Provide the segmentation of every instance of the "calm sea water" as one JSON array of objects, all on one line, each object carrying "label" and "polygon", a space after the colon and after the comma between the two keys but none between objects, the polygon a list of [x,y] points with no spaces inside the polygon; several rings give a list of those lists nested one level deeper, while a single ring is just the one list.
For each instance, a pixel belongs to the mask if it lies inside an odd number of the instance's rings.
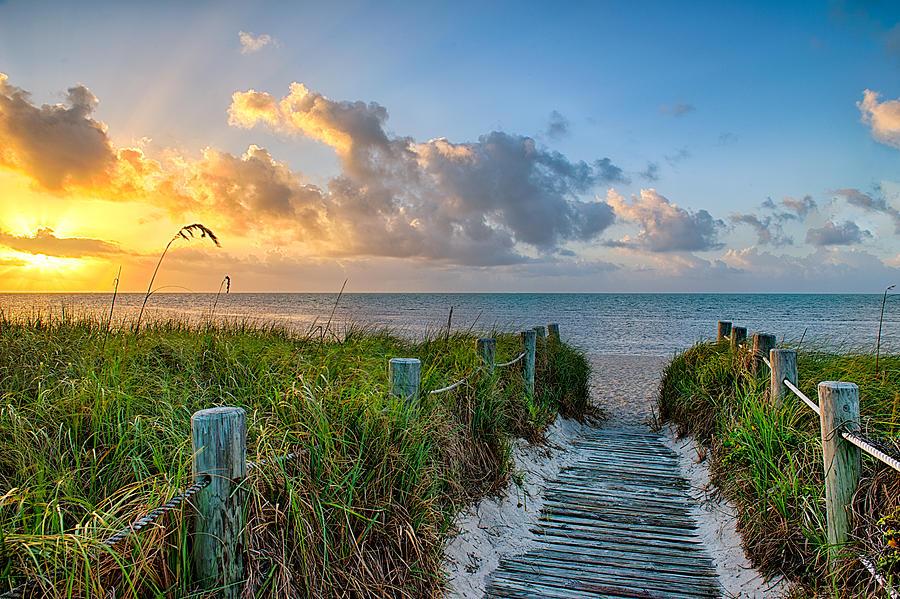
[{"label": "calm sea water", "polygon": [[[804,343],[812,342],[874,348],[882,299],[881,295],[681,294],[345,294],[335,306],[336,294],[232,294],[218,297],[215,318],[245,319],[259,323],[275,323],[302,331],[327,322],[334,308],[333,328],[340,330],[350,324],[386,325],[406,335],[419,336],[445,328],[451,306],[453,310],[452,327],[456,330],[519,330],[550,322],[559,322],[563,337],[584,348],[590,354],[667,355],[715,335],[717,320],[728,320],[748,328],[748,332],[765,331],[797,341],[805,334]],[[38,312],[58,314],[64,309],[80,314],[105,315],[109,309],[111,294],[0,294],[0,309],[13,316]],[[215,294],[154,294],[149,303],[149,318],[179,317],[197,320],[209,317]],[[900,301],[889,295],[884,320],[881,346],[890,351],[900,351]],[[114,323],[135,318],[144,294],[120,294],[116,300]]]}]

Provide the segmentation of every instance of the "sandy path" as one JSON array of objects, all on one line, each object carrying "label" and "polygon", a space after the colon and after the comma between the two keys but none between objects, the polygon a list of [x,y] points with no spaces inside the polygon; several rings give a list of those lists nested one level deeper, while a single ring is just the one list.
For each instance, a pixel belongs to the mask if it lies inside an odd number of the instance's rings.
[{"label": "sandy path", "polygon": [[[532,447],[520,440],[513,451],[516,470],[525,476],[522,486],[511,483],[502,497],[488,498],[461,513],[455,522],[461,533],[449,542],[445,552],[445,567],[450,583],[449,597],[483,598],[486,579],[504,557],[521,554],[535,547],[535,537],[531,530],[543,508],[543,491],[563,468],[579,461],[583,457],[571,442],[585,430],[584,425],[559,419],[548,433],[548,446]],[[716,498],[709,483],[709,474],[704,463],[697,463],[697,451],[692,442],[674,439],[670,431],[662,430],[664,441],[679,454],[682,474],[689,482],[699,504],[692,513],[699,523],[700,533],[716,563],[717,571],[726,597],[745,597],[772,599],[782,596],[786,586],[780,581],[766,582],[750,565],[743,553],[734,525],[732,506]],[[657,388],[667,357],[606,355],[591,357],[594,375],[591,386],[593,396],[606,412],[608,426],[649,424],[654,418]]]},{"label": "sandy path", "polygon": [[[742,549],[740,537],[735,528],[734,506],[718,497],[710,481],[710,475],[706,462],[699,461],[698,445],[691,439],[675,439],[673,429],[667,427],[661,431],[665,443],[679,455],[682,476],[689,481],[697,504],[693,514],[699,525],[699,534],[716,563],[719,579],[726,597],[745,597],[757,599],[771,599],[783,596],[788,585],[781,579],[765,580],[759,572],[752,568]],[[658,385],[664,368],[669,361],[667,357],[644,356],[597,356],[592,359],[595,377],[592,387],[593,394],[609,416],[608,425],[650,423],[655,417]]]},{"label": "sandy path", "polygon": [[662,371],[668,362],[668,358],[657,356],[600,355],[591,357],[593,375],[591,389],[593,398],[605,410],[608,425],[629,424],[645,424],[653,418],[656,404],[657,391]]}]

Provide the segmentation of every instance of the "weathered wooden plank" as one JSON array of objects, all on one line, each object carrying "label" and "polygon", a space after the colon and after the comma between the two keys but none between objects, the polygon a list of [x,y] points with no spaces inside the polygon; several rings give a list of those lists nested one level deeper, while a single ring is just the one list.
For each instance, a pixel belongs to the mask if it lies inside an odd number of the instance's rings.
[{"label": "weathered wooden plank", "polygon": [[691,513],[693,488],[680,476],[679,457],[661,442],[660,436],[636,427],[603,429],[585,434],[573,443],[587,455],[581,462],[562,470],[545,494],[541,518],[532,528],[538,546],[522,555],[504,559],[489,579],[486,596],[501,599],[578,599],[591,597],[677,599],[709,599],[721,596],[714,564],[696,533],[697,525]]},{"label": "weathered wooden plank", "polygon": [[[560,545],[565,543],[581,546],[590,551],[592,547],[603,549],[618,549],[632,553],[639,552],[650,555],[654,554],[663,555],[681,555],[688,557],[697,553],[698,547],[692,547],[688,544],[683,544],[661,548],[648,547],[647,540],[625,535],[618,537],[607,535],[602,536],[596,535],[592,536],[584,531],[564,531],[546,528],[541,536],[551,537],[554,543]],[[588,545],[589,541],[593,545]]]},{"label": "weathered wooden plank", "polygon": [[596,505],[601,499],[606,499],[613,505],[625,505],[643,510],[648,509],[672,510],[681,515],[689,515],[689,510],[683,497],[660,498],[655,494],[650,493],[642,494],[629,490],[624,491],[614,488],[604,486],[597,492],[587,486],[580,491],[560,493],[555,491],[548,499],[553,500],[573,501],[577,504]]},{"label": "weathered wooden plank", "polygon": [[661,577],[669,580],[682,579],[687,583],[696,580],[716,579],[716,573],[714,569],[701,567],[688,562],[673,564],[660,563],[623,559],[613,559],[608,556],[598,556],[586,553],[571,553],[556,551],[541,550],[534,553],[535,559],[531,563],[569,564],[586,566],[589,571],[600,571],[604,569],[636,578],[644,578],[648,576],[655,579]]},{"label": "weathered wooden plank", "polygon": [[715,576],[715,567],[712,560],[697,556],[696,552],[692,552],[686,557],[673,557],[668,553],[652,554],[630,551],[611,551],[600,549],[588,553],[569,546],[554,544],[536,551],[537,555],[553,557],[558,559],[573,555],[573,550],[578,559],[602,559],[604,563],[612,565],[622,562],[643,569],[658,565],[665,571],[681,572],[691,574],[700,572]]},{"label": "weathered wooden plank", "polygon": [[525,564],[512,562],[496,573],[500,576],[504,575],[532,583],[536,586],[565,589],[569,591],[589,592],[597,585],[616,587],[622,589],[645,590],[667,599],[694,599],[698,597],[718,597],[718,588],[712,585],[699,583],[690,588],[668,581],[651,582],[644,580],[633,580],[621,575],[590,572],[583,572],[580,577],[577,569],[556,569],[548,567],[542,567],[538,570]]},{"label": "weathered wooden plank", "polygon": [[603,507],[598,507],[591,515],[558,505],[554,505],[552,513],[548,515],[548,520],[560,522],[573,521],[591,521],[598,519],[623,525],[649,526],[665,527],[682,530],[692,531],[696,529],[696,524],[691,522],[672,519],[664,515],[652,514],[623,510],[616,510]]}]

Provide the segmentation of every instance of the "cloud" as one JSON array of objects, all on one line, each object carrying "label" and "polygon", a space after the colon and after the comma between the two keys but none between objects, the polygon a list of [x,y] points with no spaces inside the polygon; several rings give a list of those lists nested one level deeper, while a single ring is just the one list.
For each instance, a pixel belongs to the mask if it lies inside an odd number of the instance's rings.
[{"label": "cloud", "polygon": [[900,21],[885,33],[885,50],[888,55],[897,59],[900,60]]},{"label": "cloud", "polygon": [[648,181],[653,182],[657,181],[659,178],[659,164],[655,162],[648,162],[646,169],[638,173],[639,176]]},{"label": "cloud", "polygon": [[[837,290],[835,283],[839,281],[841,290],[851,290],[878,289],[882,281],[895,279],[900,271],[887,265],[878,258],[855,247],[845,248],[835,246],[817,247],[811,254],[804,256],[780,255],[761,251],[756,246],[740,250],[729,250],[721,260],[743,272],[743,277],[730,281],[731,290],[743,288],[749,291],[762,289],[804,292],[833,292]],[[741,286],[741,278],[747,282]]]},{"label": "cloud", "polygon": [[[169,209],[174,215],[183,216],[198,211],[220,215],[228,219],[229,229],[235,233],[248,233],[251,229],[274,240],[287,239],[305,239],[320,242],[326,238],[325,209],[322,190],[317,186],[306,183],[285,164],[277,161],[263,148],[251,145],[241,157],[209,148],[204,149],[199,159],[193,160],[181,158],[159,169],[159,174],[145,178],[155,185],[144,192],[148,195],[167,199]],[[140,164],[147,163],[144,159],[138,158]]]},{"label": "cloud", "polygon": [[856,223],[848,220],[838,225],[829,219],[822,228],[811,228],[807,231],[806,238],[806,242],[816,246],[851,245],[861,243],[864,239],[871,238],[872,234],[867,230],[861,230]]},{"label": "cloud", "polygon": [[863,91],[863,100],[856,103],[862,115],[862,122],[869,126],[874,139],[884,144],[900,148],[900,99],[880,102],[881,94],[867,89]]},{"label": "cloud", "polygon": [[113,164],[115,157],[104,125],[90,118],[98,100],[86,87],[79,85],[68,89],[65,104],[34,106],[28,93],[7,83],[7,75],[0,73],[0,164],[26,172],[47,189],[58,189],[69,183],[87,183],[104,177],[108,168]]},{"label": "cloud", "polygon": [[876,199],[871,196],[861,192],[857,189],[851,188],[847,188],[830,191],[835,195],[845,198],[850,205],[862,208],[867,211],[871,212],[884,214],[890,217],[894,223],[896,232],[900,233],[900,211],[888,205],[884,197]]},{"label": "cloud", "polygon": [[0,257],[0,267],[17,268],[21,267],[25,267],[29,265],[27,261],[19,258],[7,257]]},{"label": "cloud", "polygon": [[737,213],[730,215],[730,220],[735,223],[749,225],[756,232],[759,245],[768,245],[781,246],[793,244],[793,239],[786,235],[781,224],[776,216],[761,216],[751,213],[746,214]]},{"label": "cloud", "polygon": [[676,104],[661,106],[659,109],[663,115],[675,117],[680,117],[695,111],[696,109],[693,104],[681,103],[674,103]]},{"label": "cloud", "polygon": [[556,110],[555,110],[551,112],[548,125],[545,134],[550,140],[558,140],[567,136],[569,131],[569,120]]},{"label": "cloud", "polygon": [[784,207],[796,214],[798,218],[803,219],[812,211],[816,211],[817,204],[811,195],[807,194],[801,198],[797,199],[789,197],[784,197],[781,202]]},{"label": "cloud", "polygon": [[607,195],[607,202],[613,209],[617,217],[635,222],[641,228],[637,238],[627,237],[618,241],[606,242],[607,246],[649,250],[653,252],[702,251],[721,248],[723,244],[717,242],[717,237],[726,224],[722,221],[714,218],[705,210],[692,213],[672,203],[653,189],[647,189],[640,192],[640,197],[633,196],[630,202],[616,192],[611,190]]},{"label": "cloud", "polygon": [[124,253],[118,245],[112,242],[91,238],[69,237],[57,237],[53,229],[46,227],[38,228],[32,236],[19,236],[0,230],[0,244],[13,250],[34,255],[40,254],[49,256],[69,258],[80,258],[104,255],[112,255]]},{"label": "cloud", "polygon": [[691,157],[691,153],[686,147],[682,147],[673,154],[664,156],[665,160],[673,167],[678,163]]},{"label": "cloud", "polygon": [[721,146],[725,146],[735,144],[739,139],[737,135],[733,133],[729,132],[722,132],[719,136],[717,141],[717,145]]},{"label": "cloud", "polygon": [[255,36],[251,33],[243,31],[239,31],[239,39],[241,47],[241,54],[251,54],[259,51],[268,45],[278,46],[278,42],[271,36],[267,34],[263,34]]},{"label": "cloud", "polygon": [[278,100],[268,93],[252,90],[234,93],[228,123],[241,127],[266,126],[278,132],[305,136],[331,146],[340,158],[343,171],[321,190],[322,221],[330,224],[332,236],[342,241],[331,248],[339,254],[429,258],[473,265],[502,264],[529,261],[520,244],[531,246],[539,252],[551,254],[566,242],[593,240],[615,220],[607,203],[579,199],[598,185],[626,181],[622,170],[607,158],[591,162],[571,161],[560,153],[541,148],[530,137],[494,131],[471,142],[456,143],[443,138],[420,142],[386,133],[387,110],[376,103],[335,101],[293,82],[288,95]]},{"label": "cloud", "polygon": [[[592,162],[574,161],[540,146],[530,137],[494,131],[472,142],[455,143],[443,138],[420,142],[386,133],[387,109],[375,103],[334,101],[294,83],[285,99],[252,90],[236,93],[228,114],[231,125],[246,127],[264,125],[280,132],[310,137],[333,147],[341,162],[342,172],[324,185],[314,185],[259,146],[251,145],[241,157],[208,147],[196,158],[170,151],[153,160],[137,148],[113,148],[102,124],[89,118],[97,99],[82,85],[70,89],[67,106],[33,106],[27,93],[7,84],[3,76],[0,101],[0,164],[23,172],[45,187],[64,190],[78,185],[79,197],[118,201],[137,201],[165,207],[174,218],[202,218],[226,224],[233,233],[267,237],[270,244],[297,245],[316,255],[403,257],[473,265],[522,263],[557,254],[567,243],[593,240],[615,220],[611,208],[603,202],[582,199],[599,185],[627,181],[622,170],[606,157]],[[37,241],[50,242],[46,234]]]}]

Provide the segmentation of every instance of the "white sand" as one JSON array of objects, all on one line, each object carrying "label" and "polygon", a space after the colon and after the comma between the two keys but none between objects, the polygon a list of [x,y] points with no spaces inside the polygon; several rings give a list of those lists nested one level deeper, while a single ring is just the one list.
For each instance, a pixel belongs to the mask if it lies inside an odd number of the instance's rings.
[{"label": "white sand", "polygon": [[455,525],[461,532],[446,545],[444,569],[450,579],[448,597],[483,598],[487,576],[495,570],[503,557],[523,553],[534,546],[534,536],[530,529],[539,517],[543,502],[542,496],[549,480],[554,479],[560,470],[579,459],[579,453],[571,449],[569,441],[577,436],[584,426],[575,421],[558,418],[547,434],[547,445],[531,445],[521,439],[517,440],[513,453],[516,472],[524,475],[522,488],[511,482],[502,496],[485,498],[476,506],[472,506],[458,514]]},{"label": "white sand", "polygon": [[682,474],[690,483],[698,505],[693,511],[699,527],[699,534],[715,562],[718,575],[726,597],[736,597],[756,599],[772,599],[784,596],[790,585],[780,576],[767,581],[752,567],[741,546],[741,539],[735,525],[735,510],[733,504],[717,495],[710,482],[710,473],[707,460],[700,461],[699,446],[693,438],[675,439],[674,427],[663,428],[664,440],[679,456]]}]

